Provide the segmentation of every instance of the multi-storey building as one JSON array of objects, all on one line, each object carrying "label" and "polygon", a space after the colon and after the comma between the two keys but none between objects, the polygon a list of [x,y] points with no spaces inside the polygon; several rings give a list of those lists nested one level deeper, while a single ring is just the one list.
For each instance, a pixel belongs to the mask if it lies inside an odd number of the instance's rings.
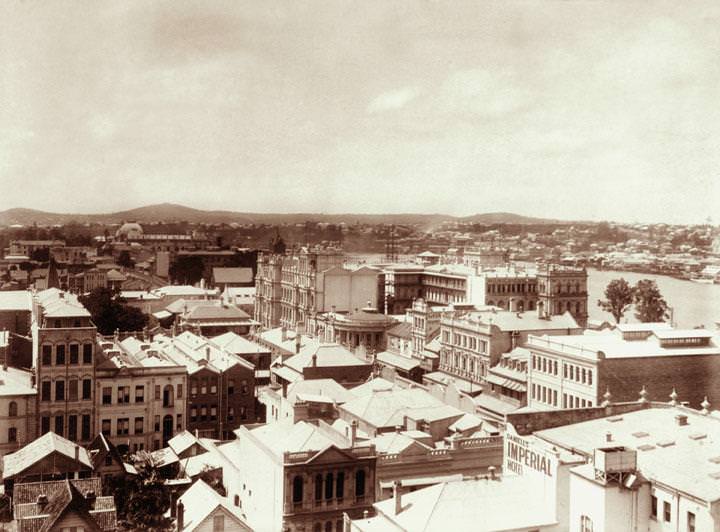
[{"label": "multi-storey building", "polygon": [[528,381],[528,403],[530,407],[548,409],[579,408],[585,406],[597,406],[604,402],[607,392],[614,402],[637,400],[638,390],[645,388],[646,398],[653,400],[665,400],[669,390],[675,389],[678,396],[696,408],[707,398],[711,403],[720,404],[720,343],[711,330],[675,330],[667,324],[656,324],[620,324],[614,331],[573,336],[531,336],[526,345],[531,353]]},{"label": "multi-storey building", "polygon": [[311,316],[319,312],[349,312],[366,306],[369,300],[374,306],[378,300],[378,270],[366,267],[351,270],[343,267],[344,256],[338,248],[305,248],[282,255],[259,254],[256,281],[256,319],[265,329],[282,325],[293,329],[306,327]]},{"label": "multi-storey building", "polygon": [[30,291],[0,291],[0,331],[6,331],[5,338],[7,343],[4,360],[9,366],[29,368],[32,364],[32,345],[31,336],[32,314],[32,295]]},{"label": "multi-storey building", "polygon": [[196,431],[204,437],[227,439],[234,430],[244,424],[257,422],[256,403],[255,368],[253,364],[239,356],[222,348],[205,338],[186,331],[178,336],[172,337],[162,335],[156,336],[151,346],[163,352],[178,364],[186,367],[188,375],[187,418],[186,428],[192,432]]},{"label": "multi-storey building", "polygon": [[545,313],[552,315],[558,315],[569,311],[582,327],[587,323],[587,303],[588,299],[587,282],[587,271],[583,268],[552,265],[546,265],[538,270],[537,277],[538,288],[537,292],[538,300],[537,305],[543,309]]},{"label": "multi-storey building", "polygon": [[352,349],[360,347],[367,353],[375,353],[384,349],[386,343],[385,332],[397,322],[392,317],[379,313],[372,306],[347,313],[339,312],[320,313],[310,318],[308,330],[310,334],[318,337],[321,342],[338,343]]},{"label": "multi-storey building", "polygon": [[131,336],[120,342],[118,337],[100,341],[96,369],[96,391],[97,403],[95,424],[103,435],[107,438],[121,451],[156,450],[167,444],[174,434],[183,430],[187,424],[186,412],[187,394],[187,369],[150,344],[140,342]]},{"label": "multi-storey building", "polygon": [[376,459],[374,446],[356,446],[352,438],[347,438],[322,421],[316,425],[302,421],[293,425],[276,423],[250,430],[244,427],[236,431],[240,476],[229,483],[228,496],[239,496],[249,525],[255,530],[285,530],[289,532],[319,532],[343,530],[343,514],[359,517],[375,502],[375,481]]},{"label": "multi-storey building", "polygon": [[36,406],[37,400],[37,390],[34,386],[34,375],[29,371],[4,366],[0,370],[0,456],[13,452],[36,438],[37,434]]},{"label": "multi-storey building", "polygon": [[530,335],[558,335],[581,334],[582,330],[571,315],[544,316],[532,311],[522,312],[498,311],[494,309],[479,311],[469,311],[456,310],[445,313],[441,320],[441,349],[439,369],[443,372],[479,384],[484,383],[490,367],[494,366],[499,362],[501,355],[525,344]]},{"label": "multi-storey building", "polygon": [[8,255],[13,256],[22,256],[30,258],[35,251],[42,250],[49,250],[52,248],[65,246],[65,242],[57,240],[16,240],[10,242]]},{"label": "multi-storey building", "polygon": [[39,397],[37,421],[39,434],[44,434],[50,431],[82,444],[90,443],[97,429],[94,423],[95,403],[94,387],[95,373],[95,347],[97,330],[91,320],[91,316],[74,295],[61,291],[56,288],[51,288],[35,294],[33,298],[33,366],[36,372]]}]

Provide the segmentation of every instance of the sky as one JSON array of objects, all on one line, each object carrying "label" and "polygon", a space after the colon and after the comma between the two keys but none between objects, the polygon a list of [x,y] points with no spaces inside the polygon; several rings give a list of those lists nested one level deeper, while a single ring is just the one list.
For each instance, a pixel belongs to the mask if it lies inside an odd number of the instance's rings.
[{"label": "sky", "polygon": [[720,193],[720,3],[616,0],[379,1],[197,1],[5,0],[0,3],[0,209],[23,207],[59,212],[98,213],[170,201],[198,208],[261,212],[419,212],[458,215],[503,211],[558,219],[699,223],[716,213]]}]

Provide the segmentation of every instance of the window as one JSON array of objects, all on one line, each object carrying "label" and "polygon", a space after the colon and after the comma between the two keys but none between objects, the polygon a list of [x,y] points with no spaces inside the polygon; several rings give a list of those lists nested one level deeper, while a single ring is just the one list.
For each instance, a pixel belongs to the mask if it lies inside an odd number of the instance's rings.
[{"label": "window", "polygon": [[246,407],[242,406],[241,408],[240,406],[240,418],[243,420],[247,419],[247,416]]},{"label": "window", "polygon": [[118,386],[117,403],[119,404],[130,403],[130,386]]},{"label": "window", "polygon": [[55,433],[60,436],[64,436],[64,416],[60,415],[56,416],[55,417]]},{"label": "window", "polygon": [[65,365],[65,347],[67,347],[63,344],[60,344],[56,346],[56,365]]},{"label": "window", "polygon": [[229,379],[228,382],[228,395],[230,395],[234,394],[235,387],[235,383],[234,379]]},{"label": "window", "polygon": [[176,417],[176,429],[179,431],[183,430],[182,429],[182,414],[177,414]]},{"label": "window", "polygon": [[178,384],[177,387],[177,397],[178,399],[182,399],[183,395],[183,386],[182,384]]},{"label": "window", "polygon": [[172,407],[174,403],[174,399],[173,386],[171,385],[166,385],[163,390],[163,407],[167,408],[168,407]]},{"label": "window", "polygon": [[101,429],[102,434],[106,436],[110,436],[111,434],[111,420],[107,419],[103,419],[105,420],[102,420]]},{"label": "window", "polygon": [[344,483],[345,479],[344,476],[344,472],[340,472],[337,474],[336,485],[336,498],[341,500],[344,496]]},{"label": "window", "polygon": [[207,420],[207,408],[206,406],[202,406],[200,410],[200,420],[203,421]]},{"label": "window", "polygon": [[157,416],[156,414],[154,421],[154,430],[155,432],[159,432],[160,430],[160,416]]},{"label": "window", "polygon": [[687,528],[688,532],[694,532],[696,531],[695,520],[695,514],[691,512],[687,511]]},{"label": "window", "polygon": [[50,418],[44,415],[41,419],[41,432],[43,435],[50,431]]},{"label": "window", "polygon": [[135,402],[138,403],[143,403],[144,401],[144,386],[140,385],[139,385],[135,387]]},{"label": "window", "polygon": [[13,443],[17,442],[17,429],[14,427],[10,427],[8,430],[8,441],[9,443]]},{"label": "window", "polygon": [[197,393],[198,388],[197,385],[197,381],[194,379],[192,379],[191,382],[191,395],[196,395]]},{"label": "window", "polygon": [[213,517],[213,532],[224,532],[224,515],[217,515]]},{"label": "window", "polygon": [[41,384],[41,400],[44,401],[50,401],[51,399],[51,382],[49,381],[43,381]]},{"label": "window", "polygon": [[81,430],[82,434],[81,436],[83,441],[86,441],[90,439],[91,427],[90,419],[90,415],[84,413],[81,420]]},{"label": "window", "polygon": [[301,475],[296,475],[293,480],[293,503],[301,503],[303,499],[303,479]]},{"label": "window", "polygon": [[322,492],[323,478],[321,474],[317,474],[315,477],[315,483],[314,487],[315,495],[315,500],[319,502],[322,498]]},{"label": "window", "polygon": [[65,381],[63,380],[58,380],[55,384],[55,401],[64,401],[65,399]]},{"label": "window", "polygon": [[79,345],[77,344],[70,344],[69,348],[70,358],[70,364],[78,364],[79,362]]},{"label": "window", "polygon": [[68,415],[68,434],[67,436],[69,440],[73,441],[77,440],[77,431],[78,427],[77,420],[77,415]]},{"label": "window", "polygon": [[109,453],[107,454],[106,455],[104,461],[105,466],[111,466],[113,462],[112,457],[113,456]]},{"label": "window", "polygon": [[134,421],[134,434],[143,434],[144,430],[144,418],[142,417],[136,417]]},{"label": "window", "polygon": [[592,521],[589,516],[583,515],[582,514],[580,521],[580,528],[581,532],[593,532],[593,526]]},{"label": "window", "polygon": [[247,384],[247,380],[241,380],[241,392],[243,395],[247,395],[249,392],[249,388]]},{"label": "window", "polygon": [[355,476],[355,493],[357,497],[361,497],[365,495],[365,470],[357,470]]},{"label": "window", "polygon": [[205,379],[204,378],[201,382],[201,394],[206,394],[207,392],[207,384]]},{"label": "window", "polygon": [[83,364],[92,364],[92,360],[93,358],[92,354],[93,348],[92,344],[83,344]]},{"label": "window", "polygon": [[68,383],[68,397],[69,401],[78,401],[78,379],[71,379]]},{"label": "window", "polygon": [[51,365],[52,357],[52,346],[50,345],[43,345],[42,348],[42,365],[48,366]]},{"label": "window", "polygon": [[210,387],[210,393],[215,394],[217,393],[217,385],[214,383],[212,383]]},{"label": "window", "polygon": [[664,521],[669,522],[671,521],[671,506],[670,502],[664,501],[663,505],[664,513]]},{"label": "window", "polygon": [[210,409],[210,420],[216,420],[217,418],[217,408],[213,406]]},{"label": "window", "polygon": [[155,400],[160,400],[161,398],[161,389],[160,385],[156,385],[155,388]]},{"label": "window", "polygon": [[112,388],[110,387],[103,387],[102,390],[102,404],[104,405],[108,405],[112,403]]},{"label": "window", "polygon": [[91,399],[92,391],[92,383],[91,379],[83,379],[82,384],[82,399],[85,400],[89,400]]},{"label": "window", "polygon": [[18,411],[17,404],[15,401],[10,401],[8,409],[8,413],[9,417],[15,417],[18,415]]},{"label": "window", "polygon": [[325,477],[325,499],[328,500],[333,498],[333,473],[327,473]]},{"label": "window", "polygon": [[234,408],[232,407],[228,407],[228,413],[227,417],[228,421],[233,421],[235,416],[234,415]]},{"label": "window", "polygon": [[127,435],[129,434],[129,418],[121,418],[117,420],[116,431],[118,436]]},{"label": "window", "polygon": [[195,422],[197,419],[197,407],[193,406],[190,410],[190,420],[191,422]]}]

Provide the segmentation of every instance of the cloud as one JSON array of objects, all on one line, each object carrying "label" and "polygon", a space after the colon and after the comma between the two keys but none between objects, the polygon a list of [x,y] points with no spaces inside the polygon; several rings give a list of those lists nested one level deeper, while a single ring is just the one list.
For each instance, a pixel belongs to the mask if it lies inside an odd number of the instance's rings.
[{"label": "cloud", "polygon": [[422,93],[418,87],[406,87],[401,89],[383,93],[372,100],[368,106],[367,111],[371,113],[389,111],[399,109],[405,106],[416,98]]}]

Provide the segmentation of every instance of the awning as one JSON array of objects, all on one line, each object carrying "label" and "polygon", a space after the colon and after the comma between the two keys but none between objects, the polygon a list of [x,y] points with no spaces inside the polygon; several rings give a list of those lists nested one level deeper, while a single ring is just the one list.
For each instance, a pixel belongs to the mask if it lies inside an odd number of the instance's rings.
[{"label": "awning", "polygon": [[486,381],[515,391],[524,392],[528,391],[526,385],[513,380],[489,373],[486,378]]},{"label": "awning", "polygon": [[302,379],[302,376],[295,371],[289,368],[284,366],[272,368],[272,373],[273,373],[284,380],[290,382],[294,382]]},{"label": "awning", "polygon": [[160,310],[160,311],[153,313],[153,315],[156,319],[161,320],[168,318],[173,316],[173,314],[165,310]]}]

